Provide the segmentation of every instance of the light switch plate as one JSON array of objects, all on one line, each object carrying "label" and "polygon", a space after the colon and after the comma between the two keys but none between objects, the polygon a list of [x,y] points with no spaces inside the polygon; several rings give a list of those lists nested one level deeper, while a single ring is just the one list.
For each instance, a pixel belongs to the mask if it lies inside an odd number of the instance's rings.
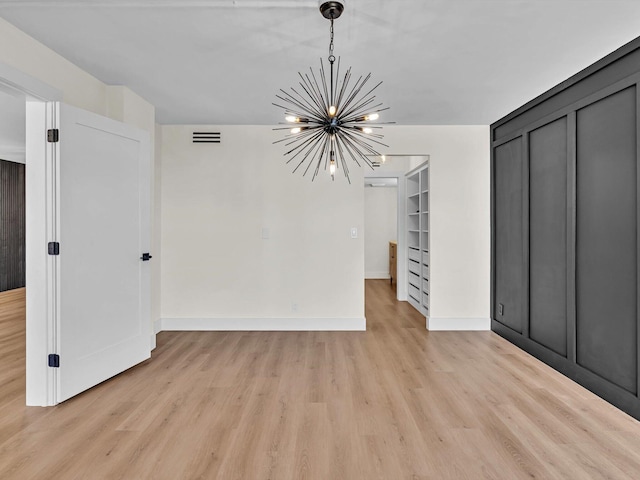
[{"label": "light switch plate", "polygon": [[351,238],[358,238],[358,231],[357,227],[351,227]]}]

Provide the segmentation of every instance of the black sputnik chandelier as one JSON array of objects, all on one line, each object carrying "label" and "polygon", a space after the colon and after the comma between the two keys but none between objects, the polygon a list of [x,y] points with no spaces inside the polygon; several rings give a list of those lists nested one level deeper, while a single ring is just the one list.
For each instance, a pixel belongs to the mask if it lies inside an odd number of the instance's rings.
[{"label": "black sputnik chandelier", "polygon": [[301,169],[304,176],[312,169],[312,182],[322,167],[329,172],[334,181],[337,169],[341,169],[350,184],[348,164],[350,159],[360,167],[364,164],[373,168],[372,157],[379,157],[376,146],[388,146],[379,141],[384,137],[380,132],[382,122],[371,124],[378,119],[380,112],[389,109],[378,102],[374,93],[382,82],[370,88],[371,73],[352,82],[351,66],[340,76],[340,58],[334,57],[334,20],[340,17],[344,9],[344,1],[322,1],[320,7],[321,15],[331,21],[329,51],[329,74],[328,79],[323,62],[320,58],[320,67],[317,77],[311,66],[307,74],[298,73],[300,78],[299,89],[292,87],[289,91],[281,90],[276,96],[281,103],[273,103],[284,111],[288,127],[281,127],[274,130],[288,130],[287,136],[273,143],[284,143],[290,149],[283,154],[295,166],[293,173]]}]

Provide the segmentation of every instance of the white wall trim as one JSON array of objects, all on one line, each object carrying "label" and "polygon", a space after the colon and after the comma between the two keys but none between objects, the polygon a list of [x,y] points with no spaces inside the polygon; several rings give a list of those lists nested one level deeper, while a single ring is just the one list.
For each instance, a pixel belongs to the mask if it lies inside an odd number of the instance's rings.
[{"label": "white wall trim", "polygon": [[360,318],[160,318],[160,331],[366,331],[366,318]]},{"label": "white wall trim", "polygon": [[426,322],[426,328],[430,331],[489,331],[491,328],[491,322],[490,318],[459,318],[427,317]]},{"label": "white wall trim", "polygon": [[27,102],[26,107],[26,150],[29,161],[26,165],[26,192],[25,196],[26,216],[26,240],[25,244],[26,262],[26,406],[47,406],[54,405],[55,368],[48,368],[45,360],[48,353],[54,352],[55,344],[51,333],[53,326],[49,309],[50,261],[43,247],[48,241],[47,211],[52,208],[47,192],[48,188],[47,175],[48,156],[45,134],[49,118],[46,102]]},{"label": "white wall trim", "polygon": [[389,279],[389,272],[387,271],[373,271],[369,272],[365,272],[365,279]]},{"label": "white wall trim", "polygon": [[47,84],[4,63],[0,62],[0,91],[15,96],[20,96],[25,95],[28,100],[61,101],[63,96],[61,91]]}]

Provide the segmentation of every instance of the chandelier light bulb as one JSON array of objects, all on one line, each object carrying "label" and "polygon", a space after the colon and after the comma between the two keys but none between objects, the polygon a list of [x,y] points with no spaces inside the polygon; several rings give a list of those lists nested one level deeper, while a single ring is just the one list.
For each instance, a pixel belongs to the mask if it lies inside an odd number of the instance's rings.
[{"label": "chandelier light bulb", "polygon": [[335,106],[333,105],[332,104],[329,108],[329,115],[332,117],[336,115],[337,110]]},{"label": "chandelier light bulb", "polygon": [[366,134],[372,134],[373,132],[373,130],[369,127],[362,127],[362,132]]},{"label": "chandelier light bulb", "polygon": [[379,118],[379,114],[377,113],[373,113],[368,115],[367,115],[364,117],[365,121],[373,121],[378,119]]},{"label": "chandelier light bulb", "polygon": [[296,127],[294,128],[293,128],[289,131],[293,134],[296,134],[301,132],[302,131],[301,127]]},{"label": "chandelier light bulb", "polygon": [[329,172],[333,180],[335,179],[336,167],[336,163],[334,158],[331,158],[329,168]]},{"label": "chandelier light bulb", "polygon": [[297,117],[293,116],[286,116],[285,119],[287,122],[296,123],[300,121],[301,120]]}]

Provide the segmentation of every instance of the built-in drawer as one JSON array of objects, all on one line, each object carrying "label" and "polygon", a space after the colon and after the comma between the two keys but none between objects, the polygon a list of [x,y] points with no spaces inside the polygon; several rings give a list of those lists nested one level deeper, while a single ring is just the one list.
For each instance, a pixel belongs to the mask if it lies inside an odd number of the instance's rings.
[{"label": "built-in drawer", "polygon": [[427,293],[430,291],[429,286],[429,280],[427,279],[423,279],[422,282],[422,290]]},{"label": "built-in drawer", "polygon": [[427,265],[422,265],[422,276],[425,277],[429,277],[429,266]]},{"label": "built-in drawer", "polygon": [[420,274],[420,265],[419,263],[415,261],[409,260],[408,263],[408,270],[418,275]]},{"label": "built-in drawer", "polygon": [[408,292],[410,296],[419,301],[420,297],[420,290],[416,287],[410,284],[409,284],[408,288]]},{"label": "built-in drawer", "polygon": [[422,302],[423,306],[427,307],[428,309],[429,305],[429,294],[424,292],[423,293],[422,298]]},{"label": "built-in drawer", "polygon": [[413,261],[419,262],[420,260],[421,254],[420,256],[420,251],[416,249],[409,248],[408,251],[408,256],[410,260],[415,260]]},{"label": "built-in drawer", "polygon": [[409,283],[416,287],[419,287],[420,285],[420,276],[414,273],[410,272],[409,271],[408,278]]},{"label": "built-in drawer", "polygon": [[430,264],[429,263],[429,253],[428,251],[426,252],[422,252],[422,263],[426,265]]}]

